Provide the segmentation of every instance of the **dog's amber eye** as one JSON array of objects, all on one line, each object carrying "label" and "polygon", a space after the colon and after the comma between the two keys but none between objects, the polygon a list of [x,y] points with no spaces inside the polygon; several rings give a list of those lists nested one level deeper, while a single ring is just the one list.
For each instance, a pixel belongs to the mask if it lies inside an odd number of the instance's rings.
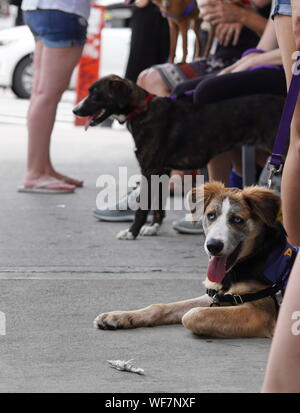
[{"label": "dog's amber eye", "polygon": [[241,217],[237,216],[235,216],[231,218],[231,222],[235,224],[242,224],[244,221]]},{"label": "dog's amber eye", "polygon": [[207,214],[207,218],[209,221],[213,221],[216,217],[216,214],[213,212]]}]

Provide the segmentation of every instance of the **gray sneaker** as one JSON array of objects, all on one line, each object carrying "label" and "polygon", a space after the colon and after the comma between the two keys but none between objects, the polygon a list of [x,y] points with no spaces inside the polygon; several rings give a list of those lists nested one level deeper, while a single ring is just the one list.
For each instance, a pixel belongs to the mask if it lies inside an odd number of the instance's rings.
[{"label": "gray sneaker", "polygon": [[103,221],[114,222],[133,222],[135,215],[135,211],[130,208],[128,204],[135,205],[136,200],[140,193],[140,187],[138,184],[137,187],[132,190],[117,203],[113,208],[101,209],[96,208],[93,212],[94,217],[98,219]]},{"label": "gray sneaker", "polygon": [[202,220],[197,221],[199,222],[193,223],[189,220],[187,220],[187,216],[185,216],[185,217],[178,221],[173,222],[173,229],[180,233],[185,234],[193,234],[191,235],[203,234]]},{"label": "gray sneaker", "polygon": [[116,210],[104,209],[102,210],[97,208],[93,210],[93,216],[99,220],[103,221],[112,222],[132,222],[134,219],[134,215],[135,217],[134,211],[130,210],[131,209],[123,210]]},{"label": "gray sneaker", "polygon": [[[139,184],[133,189],[116,204],[113,208],[101,209],[96,208],[93,212],[94,217],[101,221],[114,222],[130,222],[134,221],[135,215],[135,210],[131,209],[129,205],[136,205],[137,199],[140,193],[140,186]],[[153,212],[151,210],[148,215],[147,220],[153,219]]]}]

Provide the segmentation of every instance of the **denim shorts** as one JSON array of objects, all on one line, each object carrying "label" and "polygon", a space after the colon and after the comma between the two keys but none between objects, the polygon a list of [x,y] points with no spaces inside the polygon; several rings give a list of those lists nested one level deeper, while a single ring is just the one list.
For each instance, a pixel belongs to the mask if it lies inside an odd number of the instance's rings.
[{"label": "denim shorts", "polygon": [[41,39],[47,48],[60,48],[84,45],[86,39],[87,29],[87,21],[81,16],[57,10],[43,9],[36,9],[38,10],[26,11],[23,12],[25,22],[29,27],[36,40]]},{"label": "denim shorts", "polygon": [[291,4],[291,0],[275,0],[274,3],[274,7],[271,13],[271,17],[274,18],[274,16],[279,15],[291,16],[292,14]]}]

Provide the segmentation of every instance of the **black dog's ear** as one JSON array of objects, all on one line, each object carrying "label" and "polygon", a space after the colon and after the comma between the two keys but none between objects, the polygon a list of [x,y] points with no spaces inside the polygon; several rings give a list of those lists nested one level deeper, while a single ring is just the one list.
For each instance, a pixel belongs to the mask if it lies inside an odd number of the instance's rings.
[{"label": "black dog's ear", "polygon": [[276,194],[273,190],[270,190],[262,187],[256,186],[245,188],[242,192],[243,197],[245,201],[248,205],[253,214],[259,218],[263,222],[268,226],[271,227],[275,226],[276,221],[280,210],[281,204],[280,198]]},{"label": "black dog's ear", "polygon": [[128,99],[132,92],[132,87],[124,80],[120,78],[116,78],[116,79],[109,80],[108,85],[108,96],[115,99],[120,109],[124,109],[128,104]]}]

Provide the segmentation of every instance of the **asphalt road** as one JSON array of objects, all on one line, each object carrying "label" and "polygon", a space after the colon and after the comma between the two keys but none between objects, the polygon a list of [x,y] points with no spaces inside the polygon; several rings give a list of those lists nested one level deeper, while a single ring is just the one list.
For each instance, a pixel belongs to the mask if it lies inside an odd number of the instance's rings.
[{"label": "asphalt road", "polygon": [[[118,175],[118,166],[128,166],[129,174],[138,172],[132,149],[131,137],[127,132],[96,128],[86,132],[71,125],[71,102],[63,103],[54,133],[52,154],[58,169],[70,175],[85,179],[86,185],[75,194],[54,196],[19,194],[15,190],[21,182],[25,166],[26,130],[24,124],[26,103],[5,96],[0,96],[0,183],[1,191],[0,214],[0,310],[6,316],[6,335],[0,335],[0,392],[260,392],[270,343],[268,339],[244,339],[228,340],[201,338],[193,335],[181,326],[160,327],[123,331],[98,331],[93,328],[93,318],[101,312],[120,309],[134,309],[156,302],[165,302],[197,296],[204,292],[203,281],[207,259],[203,251],[203,237],[176,235],[171,226],[173,220],[182,216],[180,211],[169,213],[159,236],[143,238],[136,241],[119,241],[114,237],[118,231],[127,227],[124,223],[99,223],[91,215],[98,192],[96,181],[100,174]],[[135,364],[146,371],[144,377],[111,369],[107,359],[133,359]]]}]

